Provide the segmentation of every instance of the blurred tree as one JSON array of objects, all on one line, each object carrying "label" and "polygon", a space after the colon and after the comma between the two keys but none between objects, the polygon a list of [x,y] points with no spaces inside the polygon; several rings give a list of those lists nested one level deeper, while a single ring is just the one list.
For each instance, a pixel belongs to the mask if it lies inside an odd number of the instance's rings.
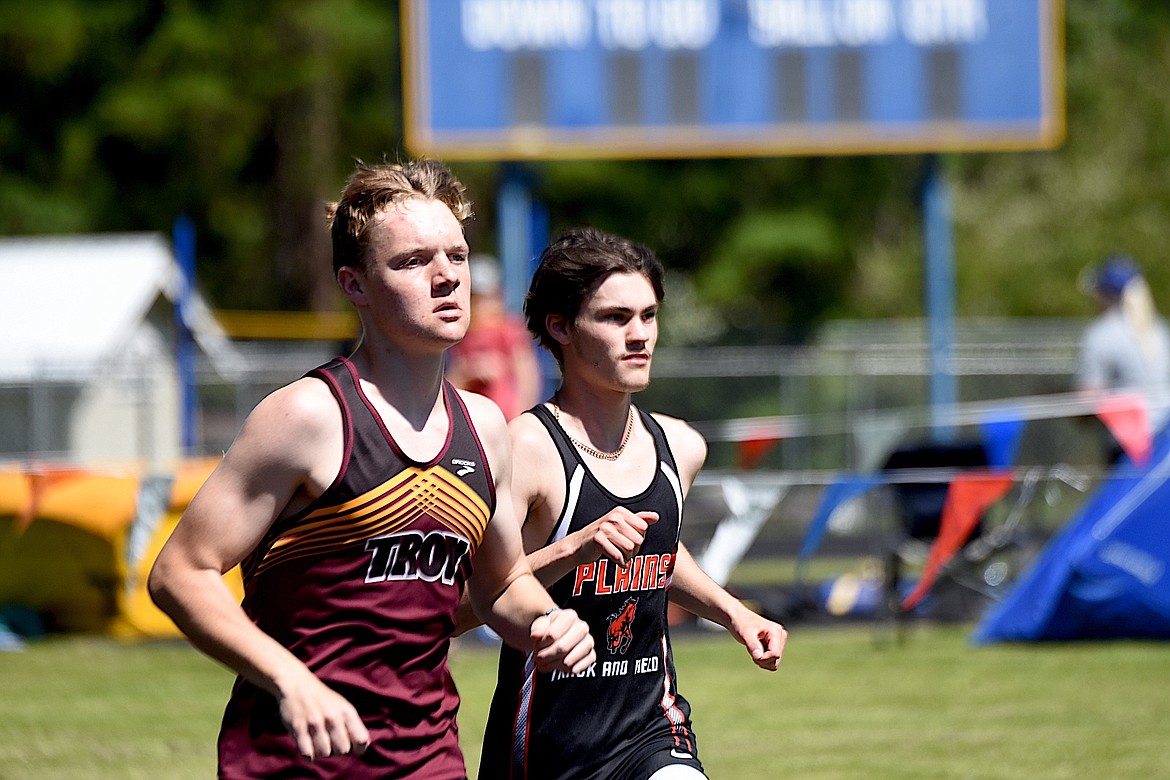
[{"label": "blurred tree", "polygon": [[[669,267],[690,276],[699,295],[692,305],[707,305],[719,312],[723,327],[688,334],[702,340],[748,343],[798,339],[825,317],[853,314],[849,304],[857,277],[859,249],[880,240],[904,243],[917,234],[916,187],[922,161],[914,156],[793,158],[550,163],[539,166],[541,199],[549,206],[552,229],[585,222],[640,240],[654,248]],[[916,253],[898,262],[921,264]],[[908,290],[898,288],[896,298],[904,303]],[[899,316],[913,315],[904,305]]]},{"label": "blurred tree", "polygon": [[220,0],[198,3],[56,0],[34,3],[0,2],[0,79],[13,86],[10,108],[0,118],[0,232],[19,233],[169,229],[176,215],[188,212],[199,228],[199,279],[219,306],[331,309],[338,303],[329,267],[323,196],[337,191],[355,156],[377,158],[398,148],[400,131],[396,4],[357,0],[237,3]]}]

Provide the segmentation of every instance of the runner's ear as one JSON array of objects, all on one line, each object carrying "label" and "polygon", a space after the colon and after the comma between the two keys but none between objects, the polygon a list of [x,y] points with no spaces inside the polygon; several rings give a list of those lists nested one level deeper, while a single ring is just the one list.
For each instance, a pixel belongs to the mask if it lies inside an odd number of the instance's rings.
[{"label": "runner's ear", "polygon": [[356,269],[350,266],[343,266],[337,272],[337,283],[344,294],[356,305],[360,304],[365,302],[364,287],[361,273]]},{"label": "runner's ear", "polygon": [[545,321],[546,329],[551,337],[556,341],[562,345],[567,345],[570,341],[570,323],[562,314],[551,313],[546,316]]}]

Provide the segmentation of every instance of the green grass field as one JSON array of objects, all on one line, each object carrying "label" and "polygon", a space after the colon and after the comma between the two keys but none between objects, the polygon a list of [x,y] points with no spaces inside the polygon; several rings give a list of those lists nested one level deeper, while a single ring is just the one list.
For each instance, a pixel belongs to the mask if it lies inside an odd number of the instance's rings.
[{"label": "green grass field", "polygon": [[[682,692],[692,700],[703,759],[712,778],[831,780],[939,778],[1014,780],[1170,778],[1170,645],[1154,643],[1096,643],[970,648],[963,628],[914,626],[900,644],[866,626],[807,628],[796,626],[780,673],[758,672],[740,647],[724,635],[685,635],[675,641]],[[181,642],[123,644],[103,639],[69,637],[34,642],[25,652],[0,653],[0,779],[206,778],[214,776],[214,739],[232,676]],[[464,643],[453,652],[452,665],[464,698],[461,727],[470,770],[474,774],[486,708],[494,677],[494,651]]]}]

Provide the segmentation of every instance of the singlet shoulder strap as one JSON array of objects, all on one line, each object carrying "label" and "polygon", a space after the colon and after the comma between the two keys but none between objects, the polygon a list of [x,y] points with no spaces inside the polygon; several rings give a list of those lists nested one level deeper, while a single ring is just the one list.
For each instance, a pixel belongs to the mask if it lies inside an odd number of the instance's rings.
[{"label": "singlet shoulder strap", "polygon": [[[476,428],[470,411],[457,390],[449,381],[443,380],[443,389],[451,423],[451,431],[449,437],[449,446],[440,455],[440,461],[452,447],[474,447],[482,464],[481,486],[485,493],[491,513],[494,514],[496,503],[495,484],[487,452]],[[475,482],[474,471],[462,476],[465,481]],[[462,463],[457,465],[468,466]]]},{"label": "singlet shoulder strap", "polygon": [[575,447],[569,440],[566,433],[552,414],[544,404],[538,404],[526,412],[533,414],[544,426],[549,432],[552,440],[558,451],[566,478],[570,477],[578,464],[579,460]]},{"label": "singlet shoulder strap", "polygon": [[677,472],[677,466],[665,432],[660,423],[654,418],[652,414],[639,408],[638,413],[645,427],[653,437],[660,461],[664,462],[673,470]]}]

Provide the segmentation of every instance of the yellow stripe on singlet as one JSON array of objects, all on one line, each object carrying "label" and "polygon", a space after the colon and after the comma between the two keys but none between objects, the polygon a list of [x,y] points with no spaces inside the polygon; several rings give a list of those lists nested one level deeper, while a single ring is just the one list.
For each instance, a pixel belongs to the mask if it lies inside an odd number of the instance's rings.
[{"label": "yellow stripe on singlet", "polygon": [[318,509],[308,514],[301,523],[281,534],[271,545],[257,567],[256,573],[284,561],[339,549],[354,543],[389,534],[410,525],[422,516],[428,516],[470,541],[472,554],[482,541],[490,515],[488,507],[481,497],[464,482],[442,466],[436,465],[428,468],[408,467],[383,484],[343,504]]}]

